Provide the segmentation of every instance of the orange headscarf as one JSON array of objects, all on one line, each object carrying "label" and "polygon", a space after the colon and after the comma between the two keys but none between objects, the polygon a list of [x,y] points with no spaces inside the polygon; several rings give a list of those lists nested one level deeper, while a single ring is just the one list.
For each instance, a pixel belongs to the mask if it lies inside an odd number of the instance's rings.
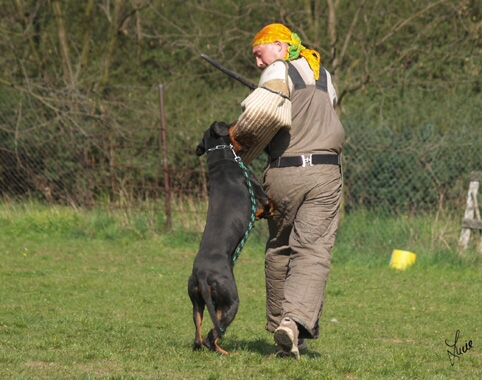
[{"label": "orange headscarf", "polygon": [[295,33],[291,32],[291,30],[284,25],[275,23],[265,26],[261,31],[257,33],[253,40],[252,45],[253,47],[258,45],[269,44],[278,41],[288,43],[289,48],[284,59],[290,61],[296,59],[300,56],[305,58],[313,71],[315,80],[317,80],[319,76],[320,64],[320,55],[317,51],[305,48],[301,43],[299,36]]}]

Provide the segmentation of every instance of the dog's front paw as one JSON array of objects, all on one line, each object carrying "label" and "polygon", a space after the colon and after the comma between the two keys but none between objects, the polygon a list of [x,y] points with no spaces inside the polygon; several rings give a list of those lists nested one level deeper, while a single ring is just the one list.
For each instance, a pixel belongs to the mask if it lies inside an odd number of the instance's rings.
[{"label": "dog's front paw", "polygon": [[263,202],[263,209],[257,210],[256,213],[256,220],[262,219],[266,219],[273,216],[274,212],[274,205],[270,197],[264,204]]}]

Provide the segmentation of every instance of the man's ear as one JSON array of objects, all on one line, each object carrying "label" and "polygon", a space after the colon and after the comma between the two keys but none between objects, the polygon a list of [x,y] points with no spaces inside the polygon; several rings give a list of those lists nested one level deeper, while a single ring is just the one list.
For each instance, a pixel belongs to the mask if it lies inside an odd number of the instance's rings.
[{"label": "man's ear", "polygon": [[289,46],[287,43],[279,41],[280,40],[276,40],[272,43],[276,46],[277,51],[282,57],[278,59],[284,59],[287,51],[289,50]]},{"label": "man's ear", "polygon": [[224,137],[229,135],[229,125],[224,122],[215,122],[211,125],[211,129],[220,137]]}]

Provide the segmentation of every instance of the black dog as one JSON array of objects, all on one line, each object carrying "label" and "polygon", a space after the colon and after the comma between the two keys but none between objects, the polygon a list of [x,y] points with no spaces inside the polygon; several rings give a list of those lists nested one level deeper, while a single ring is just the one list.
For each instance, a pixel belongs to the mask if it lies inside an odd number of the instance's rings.
[{"label": "black dog", "polygon": [[[237,314],[239,300],[233,270],[237,248],[248,230],[254,210],[256,219],[271,216],[273,211],[272,202],[252,173],[240,162],[229,137],[229,125],[222,122],[214,122],[209,129],[205,131],[201,143],[197,146],[196,153],[199,157],[206,152],[210,180],[209,202],[206,223],[199,250],[193,264],[193,270],[188,282],[188,292],[193,305],[193,317],[196,330],[193,349],[201,349],[203,345],[211,350],[224,354],[229,353],[218,346],[218,340],[224,333]],[[205,306],[209,312],[214,326],[203,341],[201,327]],[[251,184],[254,195],[264,208],[257,211],[253,208],[252,196],[248,188],[247,175]]]}]

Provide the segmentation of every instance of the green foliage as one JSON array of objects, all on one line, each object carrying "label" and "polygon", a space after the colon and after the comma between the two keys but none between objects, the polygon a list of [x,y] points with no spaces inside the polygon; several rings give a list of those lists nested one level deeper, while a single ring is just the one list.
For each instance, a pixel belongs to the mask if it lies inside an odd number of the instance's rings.
[{"label": "green foliage", "polygon": [[[10,196],[33,196],[50,202],[91,205],[105,197],[117,203],[157,198],[163,190],[159,113],[158,84],[164,85],[171,187],[181,194],[202,194],[206,188],[206,178],[193,151],[202,133],[214,120],[235,121],[241,110],[240,104],[249,91],[202,60],[200,54],[205,53],[255,82],[260,74],[252,59],[250,44],[255,32],[269,22],[283,22],[300,35],[304,45],[318,50],[337,87],[340,102],[339,113],[347,132],[347,144],[345,149],[347,210],[363,205],[373,207],[381,204],[394,210],[435,209],[448,203],[455,208],[463,197],[465,182],[470,170],[482,170],[476,147],[480,146],[481,102],[480,64],[482,52],[482,9],[476,0],[395,2],[367,0],[347,2],[303,1],[285,0],[276,2],[213,0],[179,1],[144,0],[133,2],[20,0],[0,3],[0,177],[2,192]],[[264,159],[260,158],[253,166],[261,173]]]},{"label": "green foliage", "polygon": [[[333,13],[335,24],[331,24],[328,4],[320,0],[300,2],[289,0],[274,3],[254,1],[233,2],[225,0],[213,2],[209,0],[179,2],[158,0],[129,3],[124,0],[112,4],[95,1],[89,18],[85,16],[89,2],[60,2],[61,12],[70,47],[68,58],[60,51],[61,31],[51,3],[32,0],[22,0],[15,7],[13,2],[3,2],[0,8],[0,17],[5,33],[0,48],[2,55],[3,79],[14,83],[43,78],[40,82],[52,87],[58,87],[63,80],[61,68],[66,59],[76,72],[73,85],[79,89],[97,88],[106,69],[111,73],[106,84],[152,85],[159,82],[178,88],[183,83],[189,84],[195,93],[183,95],[188,98],[195,98],[199,89],[206,86],[212,93],[226,86],[230,80],[216,72],[198,58],[201,52],[208,54],[254,80],[259,75],[250,56],[250,43],[255,32],[270,22],[284,22],[300,35],[306,46],[320,50],[324,64],[332,71],[336,68],[340,91],[353,91],[348,88],[368,74],[376,87],[408,82],[418,87],[455,83],[457,79],[478,81],[480,67],[477,63],[481,53],[481,10],[476,1],[444,2],[425,1],[394,3],[368,0],[346,4],[336,4]],[[86,61],[83,43],[87,36],[89,41]],[[112,44],[113,48],[110,60],[107,54]],[[118,32],[111,35],[112,27]],[[23,70],[18,70],[19,60]]]}]

